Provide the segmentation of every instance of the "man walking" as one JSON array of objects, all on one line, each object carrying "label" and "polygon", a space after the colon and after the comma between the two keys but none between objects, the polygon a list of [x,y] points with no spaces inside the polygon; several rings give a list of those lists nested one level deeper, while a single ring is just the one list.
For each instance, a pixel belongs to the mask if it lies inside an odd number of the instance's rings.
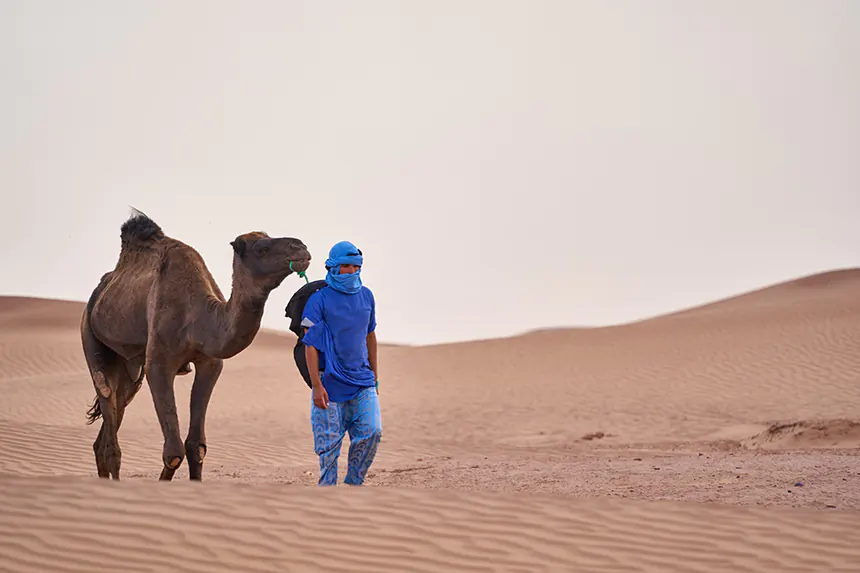
[{"label": "man walking", "polygon": [[377,392],[378,380],[375,299],[370,289],[362,285],[360,273],[363,262],[362,252],[347,240],[333,245],[325,264],[327,270],[326,285],[308,298],[302,316],[307,362],[312,384],[311,420],[315,452],[319,456],[320,470],[319,485],[336,485],[338,460],[344,435],[348,433],[350,437],[347,474],[343,483],[361,486],[375,456],[382,432],[381,415]]}]

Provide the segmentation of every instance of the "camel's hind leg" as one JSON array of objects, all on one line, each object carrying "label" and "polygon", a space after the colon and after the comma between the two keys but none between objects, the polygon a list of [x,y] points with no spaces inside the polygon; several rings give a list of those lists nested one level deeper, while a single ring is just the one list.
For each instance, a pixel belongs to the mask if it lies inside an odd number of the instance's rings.
[{"label": "camel's hind leg", "polygon": [[190,404],[190,418],[189,431],[185,441],[185,450],[188,463],[190,479],[195,480],[201,480],[203,460],[206,454],[205,417],[212,392],[222,370],[224,360],[209,358],[195,361],[195,378],[192,386]]},{"label": "camel's hind leg", "polygon": [[[143,375],[142,364],[138,365],[118,358],[119,365],[116,369],[117,389],[115,393],[117,400],[115,409],[116,431],[118,432],[123,419],[125,410],[141,387]],[[109,441],[105,437],[107,424],[103,421],[98,437],[93,445],[99,477],[109,477],[107,458]],[[108,410],[110,406],[105,407],[97,394],[96,400],[101,412]],[[118,444],[118,436],[115,440],[117,456],[121,456]],[[120,469],[117,466],[117,477]],[[135,370],[139,373],[132,374]],[[117,464],[121,461],[118,457]]]},{"label": "camel's hind leg", "polygon": [[117,435],[125,403],[117,402],[128,384],[124,384],[123,373],[127,379],[124,363],[118,355],[95,338],[89,326],[86,314],[83,319],[81,329],[83,350],[96,392],[96,400],[89,412],[90,424],[101,416],[102,426],[93,447],[98,474],[102,478],[112,477],[118,481],[121,462],[121,453]]},{"label": "camel's hind leg", "polygon": [[[99,478],[110,478],[110,473],[104,453],[104,446],[105,442],[104,438],[105,432],[105,425],[103,421],[97,438],[93,444],[93,449]],[[99,401],[97,397],[95,401]]]},{"label": "camel's hind leg", "polygon": [[[99,478],[112,478],[118,481],[121,462],[121,451],[118,441],[118,433],[125,409],[117,404],[114,409],[115,423],[110,423],[108,417],[103,416],[102,425],[93,446]],[[98,396],[96,399],[102,412],[110,411],[112,406],[110,400],[106,406],[104,400]]]}]

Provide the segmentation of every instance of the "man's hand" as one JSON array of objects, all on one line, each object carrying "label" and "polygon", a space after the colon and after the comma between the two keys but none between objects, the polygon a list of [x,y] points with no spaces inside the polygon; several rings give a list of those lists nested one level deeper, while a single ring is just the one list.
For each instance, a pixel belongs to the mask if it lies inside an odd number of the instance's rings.
[{"label": "man's hand", "polygon": [[315,406],[321,409],[327,409],[329,402],[329,398],[327,393],[324,387],[320,384],[321,385],[314,385],[313,390],[313,401]]}]

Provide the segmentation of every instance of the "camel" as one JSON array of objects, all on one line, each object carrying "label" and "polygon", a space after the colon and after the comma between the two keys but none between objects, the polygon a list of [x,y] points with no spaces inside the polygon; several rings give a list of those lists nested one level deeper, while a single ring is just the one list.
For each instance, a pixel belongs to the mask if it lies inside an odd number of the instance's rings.
[{"label": "camel", "polygon": [[[163,435],[162,469],[159,479],[170,481],[186,457],[191,480],[202,480],[203,461],[206,454],[205,418],[212,391],[221,373],[224,360],[235,356],[251,344],[259,329],[267,297],[290,273],[306,271],[312,258],[306,246],[297,238],[273,238],[260,230],[240,235],[230,242],[233,249],[232,293],[227,301],[195,248],[164,234],[159,225],[136,208],[120,228],[121,248],[116,268],[102,276],[87,302],[80,325],[84,353],[97,395],[88,412],[88,425],[102,417],[101,429],[93,445],[98,477],[120,479],[121,452],[117,436],[125,411],[146,377]],[[183,444],[181,439],[174,394],[174,376],[189,373],[192,362],[195,372],[191,390],[189,431]]]}]

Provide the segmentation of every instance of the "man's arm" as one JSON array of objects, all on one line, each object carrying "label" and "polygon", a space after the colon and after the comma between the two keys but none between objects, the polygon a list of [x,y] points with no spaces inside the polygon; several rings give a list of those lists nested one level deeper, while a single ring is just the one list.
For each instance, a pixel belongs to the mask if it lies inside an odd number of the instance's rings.
[{"label": "man's arm", "polygon": [[377,381],[379,380],[379,374],[377,356],[377,340],[375,331],[368,333],[366,339],[370,366],[374,373]]},{"label": "man's arm", "polygon": [[[305,345],[305,352],[309,373],[313,387],[317,387],[322,385],[319,373],[319,357],[318,350],[313,346],[309,345]],[[308,329],[304,328],[304,332],[307,333]]]},{"label": "man's arm", "polygon": [[[313,346],[309,345],[305,345],[305,355],[311,380],[314,397],[314,401],[317,406],[324,409],[328,407],[328,396],[322,384],[319,372],[319,357],[318,350]],[[305,334],[308,329],[304,327]]]},{"label": "man's arm", "polygon": [[370,314],[367,331],[366,341],[368,352],[369,363],[372,370],[374,372],[377,392],[378,392],[379,373],[377,355],[377,340],[375,332],[377,327],[376,314],[376,303],[372,293],[368,288],[367,292],[370,294]]}]

